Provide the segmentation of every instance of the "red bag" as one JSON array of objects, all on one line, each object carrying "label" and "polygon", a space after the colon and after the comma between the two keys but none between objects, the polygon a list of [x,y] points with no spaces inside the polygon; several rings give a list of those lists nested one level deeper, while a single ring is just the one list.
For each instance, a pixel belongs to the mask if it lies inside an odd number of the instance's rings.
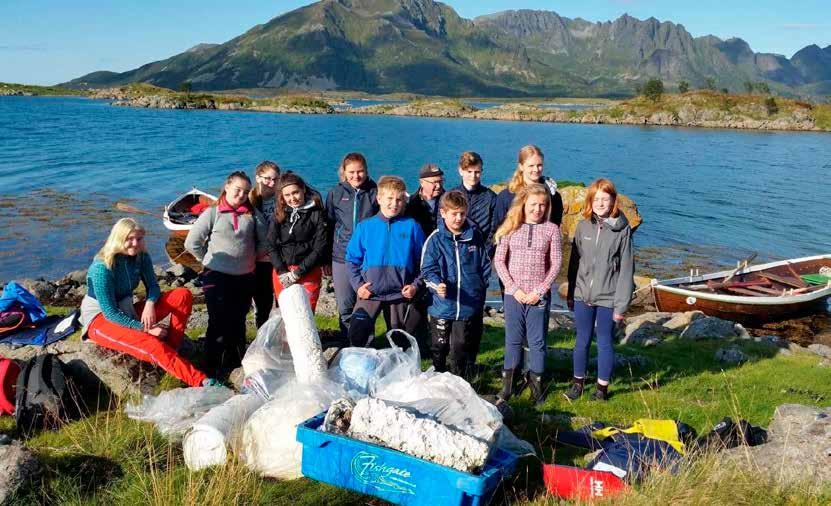
[{"label": "red bag", "polygon": [[15,410],[15,402],[16,384],[18,376],[20,372],[20,368],[14,360],[0,357],[0,415],[13,415]]},{"label": "red bag", "polygon": [[561,465],[543,464],[543,477],[547,490],[552,494],[560,498],[588,500],[601,499],[614,496],[628,489],[627,484],[612,473],[585,469]]}]

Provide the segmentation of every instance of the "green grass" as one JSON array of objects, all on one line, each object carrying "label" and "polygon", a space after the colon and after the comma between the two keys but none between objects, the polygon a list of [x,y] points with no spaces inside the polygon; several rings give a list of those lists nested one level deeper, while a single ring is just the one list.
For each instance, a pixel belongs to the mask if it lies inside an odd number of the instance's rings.
[{"label": "green grass", "polygon": [[[515,412],[514,433],[536,445],[541,461],[582,466],[584,454],[573,449],[554,447],[553,433],[559,427],[578,427],[593,420],[624,425],[643,417],[680,419],[703,433],[724,416],[740,417],[766,427],[776,406],[786,403],[828,405],[831,398],[828,370],[818,367],[819,358],[812,355],[777,356],[769,347],[747,342],[737,343],[751,359],[741,366],[725,366],[715,361],[714,352],[725,343],[713,341],[688,342],[672,338],[653,349],[619,345],[618,354],[644,356],[648,363],[640,369],[617,370],[608,403],[593,403],[583,399],[570,404],[560,395],[568,386],[571,370],[570,362],[549,360],[546,410],[556,421],[545,424],[531,406],[527,393],[511,402]],[[258,478],[235,459],[223,468],[191,473],[184,466],[179,445],[165,441],[150,425],[127,419],[119,402],[91,417],[71,423],[58,431],[42,433],[27,442],[47,468],[42,478],[26,486],[14,500],[14,504],[249,504],[365,504],[371,499],[305,479],[283,482]],[[780,487],[744,470],[722,465],[714,455],[674,476],[658,473],[617,502],[628,504],[828,504],[830,490],[807,485]],[[494,504],[555,504],[542,490],[539,459],[523,459],[518,475],[502,486]],[[499,389],[503,352],[503,328],[488,326],[479,360],[487,369],[475,386],[481,394],[493,394]],[[570,350],[574,343],[572,332],[556,331],[549,335],[549,345]],[[12,417],[0,418],[0,433],[14,432]],[[336,318],[319,317],[321,329],[336,329]],[[182,386],[177,380],[166,376],[162,388]],[[190,337],[202,336],[204,329],[190,329]],[[376,329],[380,336],[384,326],[379,320]]]},{"label": "green grass", "polygon": [[831,132],[831,104],[823,104],[821,105],[817,105],[812,109],[812,114],[818,127]]},{"label": "green grass", "polygon": [[9,89],[26,93],[29,93],[40,96],[59,96],[78,95],[80,96],[88,94],[85,91],[75,90],[53,86],[42,86],[0,82],[0,90]]}]

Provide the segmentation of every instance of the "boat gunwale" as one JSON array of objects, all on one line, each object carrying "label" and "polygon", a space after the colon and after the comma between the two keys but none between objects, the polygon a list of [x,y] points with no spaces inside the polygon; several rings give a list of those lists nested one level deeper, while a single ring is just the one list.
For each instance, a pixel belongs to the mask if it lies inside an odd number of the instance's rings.
[{"label": "boat gunwale", "polygon": [[209,197],[215,201],[219,198],[217,197],[194,187],[190,190],[182,194],[174,200],[165,206],[162,218],[163,223],[166,228],[171,231],[182,231],[189,230],[193,225],[193,223],[186,224],[182,223],[176,223],[172,221],[169,215],[169,210],[188,196],[192,195]]}]

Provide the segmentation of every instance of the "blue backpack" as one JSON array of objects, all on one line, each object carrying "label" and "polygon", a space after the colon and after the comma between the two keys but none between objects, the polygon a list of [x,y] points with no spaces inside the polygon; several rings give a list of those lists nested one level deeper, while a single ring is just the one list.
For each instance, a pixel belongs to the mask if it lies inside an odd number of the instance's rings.
[{"label": "blue backpack", "polygon": [[47,315],[46,311],[40,301],[14,280],[5,285],[0,301],[0,313],[12,313],[19,312],[23,314],[28,323],[35,325],[45,319]]}]

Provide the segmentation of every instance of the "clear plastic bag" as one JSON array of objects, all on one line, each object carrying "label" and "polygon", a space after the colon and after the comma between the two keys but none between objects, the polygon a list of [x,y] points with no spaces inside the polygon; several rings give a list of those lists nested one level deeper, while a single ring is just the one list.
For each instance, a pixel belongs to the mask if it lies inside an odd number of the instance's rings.
[{"label": "clear plastic bag", "polygon": [[285,334],[285,328],[280,310],[274,310],[270,317],[259,329],[256,337],[248,347],[242,361],[243,370],[246,378],[258,371],[271,369],[294,372],[292,357]]},{"label": "clear plastic bag", "polygon": [[191,428],[195,422],[212,408],[225,402],[234,395],[233,391],[225,387],[195,387],[193,388],[179,388],[163,392],[159,396],[145,395],[142,400],[141,404],[136,405],[129,403],[125,405],[125,413],[132,419],[154,423],[159,433],[168,438],[176,440],[181,439],[185,432]]},{"label": "clear plastic bag", "polygon": [[241,457],[248,466],[262,475],[280,479],[294,479],[300,477],[302,445],[296,441],[296,428],[298,424],[326,410],[334,400],[343,396],[344,392],[341,386],[325,379],[306,384],[294,382],[286,385],[273,394],[272,399],[253,413],[246,423],[243,434]]},{"label": "clear plastic bag", "polygon": [[[328,372],[329,379],[344,386],[353,398],[358,398],[368,395],[372,395],[389,384],[398,382],[418,375],[420,371],[420,357],[417,342],[413,336],[401,330],[391,330],[385,335],[391,347],[379,350],[368,348],[353,347],[341,349]],[[410,343],[410,347],[406,351],[396,345],[391,336],[396,332],[405,337]]]}]

